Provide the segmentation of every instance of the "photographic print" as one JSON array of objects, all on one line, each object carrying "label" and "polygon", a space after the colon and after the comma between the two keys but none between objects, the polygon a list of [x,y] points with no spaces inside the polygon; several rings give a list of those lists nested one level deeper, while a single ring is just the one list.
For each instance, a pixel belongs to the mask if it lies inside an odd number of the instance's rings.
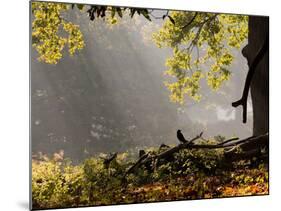
[{"label": "photographic print", "polygon": [[109,5],[89,5],[85,4],[30,1],[30,92],[31,200],[32,209],[62,208],[203,199],[243,196],[269,195],[269,40],[269,17],[240,14],[228,14],[212,12],[176,10],[149,8],[122,7]]}]

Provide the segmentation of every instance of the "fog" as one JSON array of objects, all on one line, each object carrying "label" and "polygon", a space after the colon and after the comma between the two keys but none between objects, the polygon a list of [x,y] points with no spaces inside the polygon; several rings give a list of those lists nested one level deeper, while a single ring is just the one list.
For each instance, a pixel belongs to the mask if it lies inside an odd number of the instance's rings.
[{"label": "fog", "polygon": [[202,100],[198,103],[187,97],[185,104],[181,105],[170,102],[169,93],[163,82],[169,78],[164,75],[166,58],[171,55],[171,49],[159,49],[150,38],[152,33],[161,27],[162,20],[154,20],[150,22],[141,17],[123,18],[120,24],[109,28],[102,19],[91,22],[87,16],[76,11],[66,15],[67,19],[79,24],[83,33],[86,46],[82,51],[78,52],[72,57],[68,55],[66,48],[62,60],[56,65],[45,64],[37,60],[38,55],[33,48],[31,52],[31,123],[32,153],[41,152],[51,154],[60,150],[64,150],[66,156],[78,161],[90,156],[102,153],[132,151],[148,147],[158,146],[163,143],[168,144],[177,144],[176,131],[180,128],[187,139],[191,138],[203,131],[205,138],[221,135],[226,137],[237,136],[241,138],[252,135],[252,108],[249,100],[247,125],[242,123],[242,112],[240,108],[233,108],[230,104],[240,98],[242,93],[247,71],[246,61],[238,50],[233,52],[235,60],[231,68],[233,73],[230,81],[226,82],[217,93],[207,88],[206,81],[202,80]]}]

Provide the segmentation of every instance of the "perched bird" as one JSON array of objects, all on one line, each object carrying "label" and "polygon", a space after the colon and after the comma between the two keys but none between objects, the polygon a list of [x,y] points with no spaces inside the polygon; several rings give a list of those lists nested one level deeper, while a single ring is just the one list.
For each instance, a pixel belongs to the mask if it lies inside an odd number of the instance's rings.
[{"label": "perched bird", "polygon": [[187,141],[181,132],[181,130],[177,130],[177,136],[178,140],[182,143],[186,143]]}]

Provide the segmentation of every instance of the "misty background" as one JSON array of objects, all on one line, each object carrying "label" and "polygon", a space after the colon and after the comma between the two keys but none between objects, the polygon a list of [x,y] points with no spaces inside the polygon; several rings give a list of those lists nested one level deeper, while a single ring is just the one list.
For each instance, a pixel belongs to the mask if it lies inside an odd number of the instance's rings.
[{"label": "misty background", "polygon": [[79,25],[84,37],[86,47],[81,51],[76,53],[73,57],[69,56],[66,48],[63,58],[57,65],[46,64],[38,61],[35,49],[31,49],[31,118],[32,152],[37,153],[52,154],[60,150],[64,150],[65,157],[69,157],[74,160],[79,161],[99,153],[134,151],[148,147],[156,147],[162,144],[178,144],[176,133],[177,129],[181,129],[187,140],[204,131],[204,138],[211,138],[218,135],[229,137],[236,136],[240,138],[251,136],[252,132],[252,109],[251,100],[249,100],[247,125],[242,123],[242,113],[241,108],[232,108],[231,103],[241,97],[248,68],[246,62],[239,49],[231,52],[236,56],[231,69],[233,74],[230,80],[224,84],[220,90],[216,92],[207,87],[205,79],[202,79],[201,102],[196,102],[187,97],[184,106],[170,102],[168,89],[164,85],[164,81],[170,78],[164,75],[166,58],[172,54],[170,49],[159,49],[151,39],[151,34],[161,27],[163,20],[148,21],[142,17],[136,16],[132,19],[125,15],[117,25],[109,26],[105,21],[98,19],[91,22],[85,12],[80,12],[75,9],[70,11],[64,16],[69,20]]}]

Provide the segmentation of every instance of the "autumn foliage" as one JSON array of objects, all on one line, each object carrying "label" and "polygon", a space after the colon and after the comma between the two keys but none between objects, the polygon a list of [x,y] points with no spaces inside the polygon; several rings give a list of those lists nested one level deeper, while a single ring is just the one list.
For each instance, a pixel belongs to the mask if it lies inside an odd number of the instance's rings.
[{"label": "autumn foliage", "polygon": [[[269,193],[268,182],[268,171],[267,166],[264,161],[255,158],[250,160],[244,160],[230,164],[220,164],[222,154],[221,150],[183,150],[173,156],[176,159],[171,162],[164,162],[155,169],[151,169],[150,166],[142,166],[124,177],[126,170],[135,163],[136,158],[127,153],[118,154],[116,158],[111,161],[109,165],[105,165],[105,158],[101,156],[94,157],[87,159],[81,164],[73,165],[69,159],[65,159],[57,153],[51,158],[42,155],[32,160],[32,189],[33,209],[85,206],[87,206],[148,202],[198,199],[256,195],[263,195]],[[151,153],[157,153],[158,149],[150,149]]]}]

